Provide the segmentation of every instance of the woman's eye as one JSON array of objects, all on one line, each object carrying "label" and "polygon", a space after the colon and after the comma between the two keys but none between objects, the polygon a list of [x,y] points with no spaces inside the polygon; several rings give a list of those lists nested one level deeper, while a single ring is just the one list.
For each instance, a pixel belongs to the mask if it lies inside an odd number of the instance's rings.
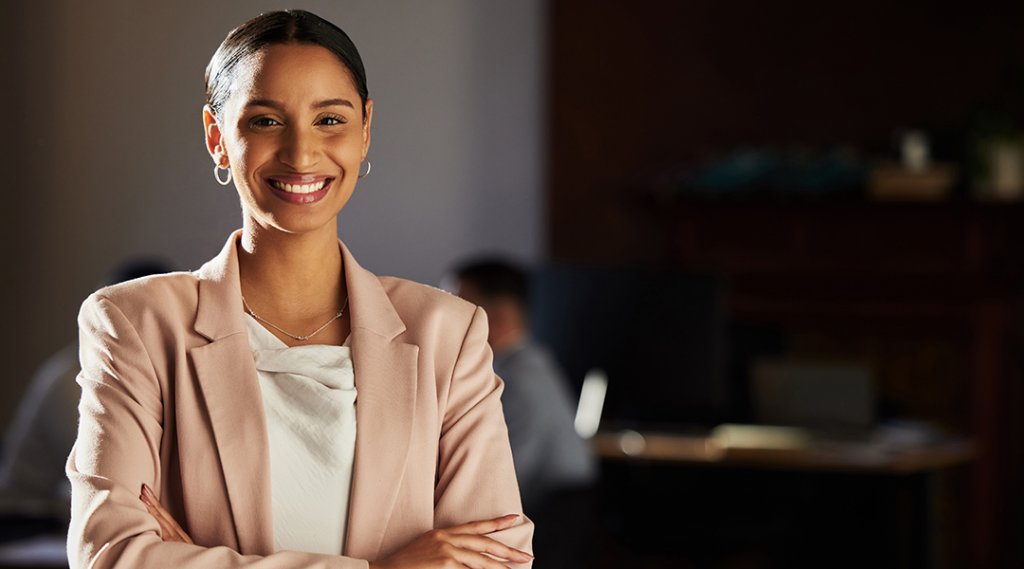
[{"label": "woman's eye", "polygon": [[343,118],[335,116],[323,116],[318,122],[318,124],[326,126],[331,126],[343,124],[346,122]]},{"label": "woman's eye", "polygon": [[275,126],[279,124],[275,119],[268,117],[258,117],[250,120],[250,127],[263,128]]}]

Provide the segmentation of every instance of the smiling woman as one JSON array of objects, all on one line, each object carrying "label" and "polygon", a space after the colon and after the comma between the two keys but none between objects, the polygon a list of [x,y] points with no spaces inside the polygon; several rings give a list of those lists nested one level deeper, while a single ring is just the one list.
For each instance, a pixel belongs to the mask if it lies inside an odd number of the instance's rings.
[{"label": "smiling woman", "polygon": [[460,566],[488,568],[529,566],[532,523],[523,516],[499,400],[502,383],[493,373],[483,310],[437,290],[400,279],[376,276],[360,267],[338,236],[337,217],[354,191],[370,147],[373,109],[359,52],[341,29],[306,11],[263,14],[230,32],[207,68],[207,100],[203,112],[205,138],[220,183],[234,181],[243,211],[242,228],[230,236],[220,254],[195,272],[156,276],[102,289],[86,299],[79,316],[82,372],[79,434],[67,467],[73,490],[69,550],[72,567],[418,568]]}]

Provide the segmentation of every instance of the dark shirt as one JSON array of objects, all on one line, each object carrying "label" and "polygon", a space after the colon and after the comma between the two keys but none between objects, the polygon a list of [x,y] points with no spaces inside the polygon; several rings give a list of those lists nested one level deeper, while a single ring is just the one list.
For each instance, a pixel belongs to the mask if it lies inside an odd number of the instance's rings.
[{"label": "dark shirt", "polygon": [[575,405],[569,392],[567,382],[558,366],[544,349],[528,341],[495,355],[494,370],[505,382],[502,402],[517,476],[525,509],[528,513],[540,505],[552,491],[589,485],[596,478],[596,463],[585,441],[578,436],[574,428]]}]

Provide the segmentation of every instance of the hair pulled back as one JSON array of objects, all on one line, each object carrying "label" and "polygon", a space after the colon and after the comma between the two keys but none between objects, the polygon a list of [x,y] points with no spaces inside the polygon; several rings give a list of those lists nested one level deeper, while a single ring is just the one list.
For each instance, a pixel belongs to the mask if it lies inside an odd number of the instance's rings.
[{"label": "hair pulled back", "polygon": [[334,53],[349,71],[361,100],[365,119],[368,91],[365,70],[356,46],[345,32],[330,22],[310,12],[302,10],[286,10],[264,13],[242,24],[231,31],[217,49],[207,66],[205,76],[206,102],[213,110],[214,114],[219,114],[230,93],[230,87],[237,65],[251,55],[270,45],[289,43],[302,43],[319,45]]}]

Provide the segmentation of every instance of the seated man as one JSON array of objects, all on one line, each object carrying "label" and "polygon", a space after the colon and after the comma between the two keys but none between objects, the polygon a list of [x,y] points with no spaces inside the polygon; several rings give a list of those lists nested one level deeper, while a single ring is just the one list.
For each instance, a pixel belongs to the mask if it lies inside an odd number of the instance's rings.
[{"label": "seated man", "polygon": [[596,462],[585,441],[578,436],[574,427],[575,404],[563,373],[547,351],[531,341],[528,329],[528,277],[524,271],[511,263],[495,259],[483,259],[464,263],[455,269],[450,286],[460,296],[482,307],[487,313],[490,328],[488,341],[494,353],[494,370],[505,383],[502,401],[517,476],[526,513],[536,521],[535,549],[538,567],[579,566],[579,552],[590,522],[589,488],[594,484],[597,472]]}]

